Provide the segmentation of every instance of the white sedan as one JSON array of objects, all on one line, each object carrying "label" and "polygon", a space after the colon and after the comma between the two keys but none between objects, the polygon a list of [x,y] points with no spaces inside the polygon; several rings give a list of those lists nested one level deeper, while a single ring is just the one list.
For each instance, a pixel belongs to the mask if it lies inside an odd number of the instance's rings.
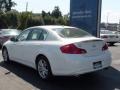
[{"label": "white sedan", "polygon": [[119,42],[119,36],[120,35],[116,34],[116,32],[108,30],[101,30],[100,33],[100,37],[105,40],[105,41],[111,45],[115,45],[114,44]]},{"label": "white sedan", "polygon": [[73,27],[65,26],[35,26],[37,27],[32,27],[25,30],[18,36],[15,38],[11,38],[11,40],[6,42],[3,46],[2,51],[3,58],[5,62],[9,62],[12,60],[19,63],[26,65],[35,69],[38,71],[40,77],[44,80],[48,79],[52,76],[60,75],[69,76],[73,75],[77,76],[78,75],[87,73],[92,72],[106,68],[108,68],[111,64],[111,55],[105,42],[101,39],[95,37],[86,32],[81,29]]}]

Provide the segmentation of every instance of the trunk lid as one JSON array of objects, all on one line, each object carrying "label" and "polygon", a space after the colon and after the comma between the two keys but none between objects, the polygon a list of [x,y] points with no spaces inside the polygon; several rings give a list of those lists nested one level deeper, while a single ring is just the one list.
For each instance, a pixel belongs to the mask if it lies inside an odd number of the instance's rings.
[{"label": "trunk lid", "polygon": [[87,56],[95,56],[99,55],[103,53],[102,48],[105,44],[102,40],[87,40],[89,41],[84,41],[75,43],[75,44],[78,48],[82,48],[86,50],[88,52],[84,55]]},{"label": "trunk lid", "polygon": [[95,56],[99,55],[103,53],[102,49],[105,44],[105,42],[101,39],[93,37],[88,37],[90,38],[83,38],[75,39],[70,41],[68,40],[69,43],[73,43],[75,45],[79,48],[85,49],[87,52],[87,53],[83,55],[90,57],[88,56]]}]

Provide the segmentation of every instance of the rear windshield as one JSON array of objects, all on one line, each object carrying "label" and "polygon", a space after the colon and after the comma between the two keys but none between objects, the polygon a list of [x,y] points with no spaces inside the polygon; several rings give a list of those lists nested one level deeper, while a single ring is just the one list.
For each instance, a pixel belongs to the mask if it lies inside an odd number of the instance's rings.
[{"label": "rear windshield", "polygon": [[63,38],[78,38],[83,37],[92,36],[92,35],[85,31],[81,29],[77,28],[57,28],[52,30],[56,31],[57,34]]}]

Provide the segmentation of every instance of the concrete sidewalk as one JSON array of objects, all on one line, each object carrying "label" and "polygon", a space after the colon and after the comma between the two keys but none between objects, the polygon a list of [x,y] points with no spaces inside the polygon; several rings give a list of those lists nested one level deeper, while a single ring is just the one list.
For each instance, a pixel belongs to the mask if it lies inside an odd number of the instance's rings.
[{"label": "concrete sidewalk", "polygon": [[0,90],[39,90],[37,89],[36,89],[31,85],[25,81],[21,79],[15,75],[4,68],[2,67],[0,67]]}]

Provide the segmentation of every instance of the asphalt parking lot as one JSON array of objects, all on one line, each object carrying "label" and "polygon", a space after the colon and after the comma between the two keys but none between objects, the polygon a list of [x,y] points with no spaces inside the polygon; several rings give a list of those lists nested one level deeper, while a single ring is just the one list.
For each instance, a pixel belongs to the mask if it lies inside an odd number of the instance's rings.
[{"label": "asphalt parking lot", "polygon": [[80,77],[56,77],[52,80],[48,82],[45,82],[39,79],[39,77],[35,70],[34,70],[30,68],[14,62],[10,63],[12,64],[7,64],[3,63],[3,60],[1,56],[1,50],[0,53],[0,90],[120,90],[120,44],[116,44],[115,46],[110,46],[109,48],[112,53],[112,58],[113,58],[111,67],[110,68],[106,70],[88,74],[79,76]]}]

